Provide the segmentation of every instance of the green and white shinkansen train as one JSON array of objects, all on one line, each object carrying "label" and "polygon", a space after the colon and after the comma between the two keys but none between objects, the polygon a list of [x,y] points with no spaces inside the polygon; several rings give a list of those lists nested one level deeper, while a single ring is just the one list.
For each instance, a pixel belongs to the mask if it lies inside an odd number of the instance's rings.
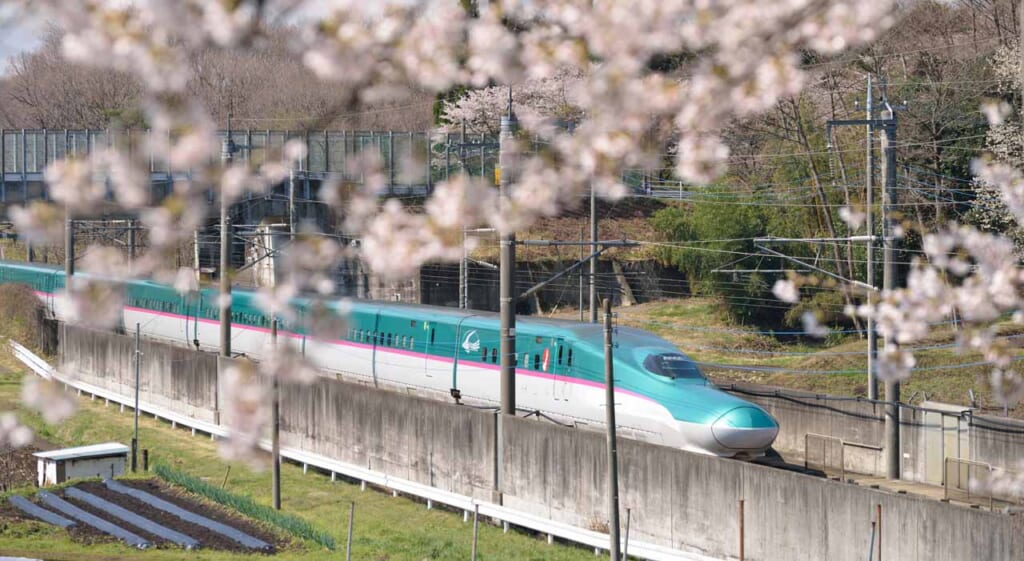
[{"label": "green and white shinkansen train", "polygon": [[[499,402],[499,320],[497,314],[440,307],[355,300],[331,302],[326,307],[347,319],[347,330],[338,340],[313,339],[298,324],[279,323],[279,337],[298,348],[321,369],[381,387],[414,389],[419,395],[449,401],[456,397],[470,404],[495,405]],[[666,340],[641,330],[621,327],[616,332],[614,358],[616,409],[620,435],[707,454],[750,457],[764,454],[779,433],[776,421],[758,406],[719,390],[703,376],[694,362]],[[516,381],[517,408],[578,426],[603,428],[605,421],[603,334],[601,325],[529,317],[517,319],[516,340],[517,358]],[[127,282],[121,326],[130,330],[138,323],[144,336],[214,350],[219,346],[219,316],[214,288],[182,296],[169,285],[148,281]],[[259,360],[270,344],[270,318],[256,306],[256,293],[235,289],[232,300],[232,350]],[[29,286],[57,319],[65,319],[63,270],[47,265],[0,261],[0,283],[22,283]],[[311,301],[298,298],[293,303],[301,315],[310,312]]]}]

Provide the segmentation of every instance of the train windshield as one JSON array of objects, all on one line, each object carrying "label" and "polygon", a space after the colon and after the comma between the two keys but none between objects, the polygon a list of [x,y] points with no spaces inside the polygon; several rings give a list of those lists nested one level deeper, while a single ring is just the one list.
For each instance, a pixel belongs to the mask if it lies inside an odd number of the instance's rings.
[{"label": "train windshield", "polygon": [[676,353],[664,353],[662,354],[652,354],[645,358],[643,362],[643,367],[650,372],[673,379],[703,379],[703,376],[694,362],[688,357],[684,355]]}]

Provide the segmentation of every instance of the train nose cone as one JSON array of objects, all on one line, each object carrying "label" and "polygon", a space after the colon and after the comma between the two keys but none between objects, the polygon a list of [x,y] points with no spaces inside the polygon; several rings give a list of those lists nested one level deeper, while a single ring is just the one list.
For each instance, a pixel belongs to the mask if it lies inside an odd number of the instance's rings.
[{"label": "train nose cone", "polygon": [[725,448],[740,450],[758,450],[768,448],[776,437],[778,432],[778,426],[775,420],[760,408],[749,406],[742,406],[730,410],[717,419],[712,425],[711,430],[716,440]]}]

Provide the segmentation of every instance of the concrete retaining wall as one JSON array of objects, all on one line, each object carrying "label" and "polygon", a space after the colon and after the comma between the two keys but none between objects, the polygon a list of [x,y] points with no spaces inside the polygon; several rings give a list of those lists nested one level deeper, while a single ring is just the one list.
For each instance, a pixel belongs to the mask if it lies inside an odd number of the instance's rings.
[{"label": "concrete retaining wall", "polygon": [[[1012,559],[1024,550],[1024,516],[997,514],[904,495],[898,495],[738,461],[695,455],[664,447],[622,439],[619,444],[621,505],[631,510],[631,535],[637,539],[725,559],[738,556],[738,500],[745,500],[746,560],[808,559],[861,560],[867,557],[875,505],[883,505],[882,558],[906,560]],[[584,527],[606,528],[606,452],[604,434],[561,427],[542,421],[513,418],[497,423],[494,413],[377,389],[325,377],[310,385],[282,388],[282,440],[284,444],[489,501],[498,475],[505,505]],[[147,397],[174,409],[209,416],[216,401],[217,360],[213,356],[158,343],[144,344],[143,388]],[[62,356],[75,357],[77,370],[92,383],[131,395],[133,338],[68,327],[62,341]],[[856,414],[819,408],[805,417],[806,426],[865,439],[879,436],[856,430],[875,430],[868,417],[864,427],[852,427]],[[991,447],[1011,455],[1014,445],[993,440]],[[502,460],[496,463],[496,431],[503,435]],[[773,410],[795,416],[802,410],[794,404]]]}]

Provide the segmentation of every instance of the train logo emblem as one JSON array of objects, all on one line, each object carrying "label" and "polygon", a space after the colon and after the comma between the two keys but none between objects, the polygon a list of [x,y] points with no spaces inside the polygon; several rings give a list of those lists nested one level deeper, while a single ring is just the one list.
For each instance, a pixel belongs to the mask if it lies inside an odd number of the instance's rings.
[{"label": "train logo emblem", "polygon": [[468,353],[474,353],[479,351],[481,346],[479,335],[476,330],[468,332],[461,345],[461,347]]}]

